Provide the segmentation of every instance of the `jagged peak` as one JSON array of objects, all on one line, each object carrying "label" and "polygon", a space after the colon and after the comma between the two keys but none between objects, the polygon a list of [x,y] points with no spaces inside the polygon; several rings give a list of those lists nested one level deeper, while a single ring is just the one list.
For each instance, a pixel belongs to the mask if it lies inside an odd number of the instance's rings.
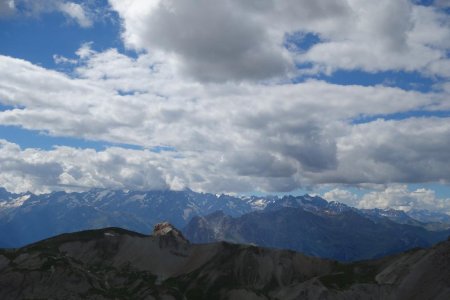
[{"label": "jagged peak", "polygon": [[170,237],[175,239],[176,241],[185,243],[189,243],[189,241],[185,238],[181,232],[181,231],[176,228],[171,224],[168,222],[163,222],[155,224],[153,231],[153,236],[164,237]]}]

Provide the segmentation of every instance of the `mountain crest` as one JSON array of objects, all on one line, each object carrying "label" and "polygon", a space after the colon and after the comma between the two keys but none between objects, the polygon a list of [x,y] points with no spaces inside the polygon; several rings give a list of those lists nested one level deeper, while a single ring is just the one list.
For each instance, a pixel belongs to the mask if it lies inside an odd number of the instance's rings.
[{"label": "mountain crest", "polygon": [[183,245],[189,244],[189,242],[178,229],[168,222],[160,222],[162,223],[157,223],[154,227],[152,235],[160,238],[161,244],[160,242],[160,246],[174,246],[178,247],[180,244]]}]

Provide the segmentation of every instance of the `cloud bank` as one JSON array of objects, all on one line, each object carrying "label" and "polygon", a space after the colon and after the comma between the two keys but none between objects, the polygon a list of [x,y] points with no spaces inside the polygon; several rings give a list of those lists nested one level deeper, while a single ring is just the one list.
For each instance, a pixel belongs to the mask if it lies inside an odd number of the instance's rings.
[{"label": "cloud bank", "polygon": [[[87,181],[83,177],[71,179],[70,184],[91,187],[96,186],[112,186],[112,182],[121,187],[120,182],[129,183],[120,171],[127,168],[129,152],[136,156],[152,157],[151,164],[164,176],[149,176],[138,185],[129,186],[151,189],[156,187],[177,185],[208,191],[288,191],[311,185],[335,183],[356,184],[372,183],[449,181],[450,124],[446,118],[422,117],[393,120],[380,119],[367,123],[356,123],[352,121],[362,115],[383,115],[422,108],[432,110],[447,105],[445,93],[423,93],[382,86],[344,86],[313,80],[297,84],[262,85],[257,83],[200,84],[194,81],[182,79],[179,74],[157,56],[143,54],[133,59],[111,49],[104,52],[96,52],[84,44],[79,52],[79,61],[75,77],[43,68],[22,60],[1,56],[0,63],[0,97],[5,104],[15,107],[0,112],[0,123],[41,131],[54,136],[66,136],[142,146],[143,150],[125,150],[111,164],[122,167],[115,170],[122,175],[111,181],[103,179]],[[49,151],[37,150],[36,162],[57,164],[55,179],[48,187],[69,184],[63,180],[63,160],[53,159],[62,149]],[[146,165],[139,160],[130,176],[145,175]],[[77,156],[103,156],[102,152],[72,149]],[[152,148],[168,145],[174,151],[155,153]],[[87,157],[68,161],[74,168]],[[37,188],[43,185],[42,181],[26,183]],[[18,154],[29,151],[16,149]],[[166,178],[176,178],[176,184]],[[104,169],[108,175],[115,172]]]},{"label": "cloud bank", "polygon": [[422,188],[411,190],[405,184],[391,184],[382,189],[366,193],[360,197],[353,193],[344,189],[336,188],[323,194],[324,198],[330,201],[336,201],[346,203],[353,206],[365,209],[378,208],[392,208],[405,211],[413,209],[437,211],[441,211],[450,215],[450,198],[444,198],[438,197],[434,191],[430,189]]},{"label": "cloud bank", "polygon": [[[450,180],[450,122],[437,113],[450,111],[448,80],[450,39],[449,18],[440,2],[430,6],[418,5],[406,0],[292,1],[212,1],[138,0],[109,0],[111,7],[120,17],[123,44],[130,50],[137,51],[132,56],[114,48],[96,52],[94,42],[83,43],[72,57],[54,56],[55,63],[71,65],[72,70],[67,73],[48,69],[14,57],[0,56],[0,102],[8,107],[0,111],[0,125],[15,126],[49,135],[133,145],[138,149],[111,147],[101,150],[56,146],[52,149],[25,149],[5,139],[0,144],[0,184],[15,191],[31,190],[40,192],[57,189],[85,189],[93,187],[108,187],[138,189],[190,188],[210,192],[286,192],[301,188],[323,185],[382,185],[437,182],[447,184]],[[428,78],[436,84],[429,91],[423,92],[385,85],[333,84],[318,76],[340,70],[366,72],[402,72]],[[95,25],[84,5],[74,2],[52,1],[51,9],[58,9],[84,27]],[[380,203],[389,196],[379,193],[367,195],[361,204]],[[44,10],[43,2],[38,1],[27,9],[31,12]],[[352,195],[336,191],[331,197],[347,198],[356,203]],[[0,5],[14,11],[16,2],[1,1]],[[398,117],[400,113],[421,112],[405,117]]]}]

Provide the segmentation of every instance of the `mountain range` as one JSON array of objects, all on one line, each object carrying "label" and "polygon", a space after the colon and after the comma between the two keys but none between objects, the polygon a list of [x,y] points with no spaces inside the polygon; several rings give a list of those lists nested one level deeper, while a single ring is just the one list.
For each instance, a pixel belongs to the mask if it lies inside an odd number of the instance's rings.
[{"label": "mountain range", "polygon": [[220,210],[232,216],[237,216],[252,211],[251,204],[238,198],[225,195],[218,195],[199,193],[188,191],[151,191],[147,192],[97,189],[79,193],[54,192],[47,194],[36,195],[31,193],[17,194],[8,193],[5,189],[0,189],[0,247],[19,247],[46,238],[63,233],[83,230],[116,226],[144,233],[151,231],[154,224],[162,220],[167,220],[179,228],[183,228],[193,216],[207,214]]},{"label": "mountain range", "polygon": [[116,228],[110,228],[65,234],[17,249],[0,249],[0,299],[16,299],[194,299],[251,299],[255,300],[276,299],[290,300],[299,299],[407,299],[414,300],[435,299],[439,300],[450,299],[450,241],[442,242],[429,249],[417,249],[380,259],[343,264],[332,260],[311,257],[295,252],[222,242],[206,244],[192,244],[175,228],[167,223],[157,224],[151,236]]},{"label": "mountain range", "polygon": [[400,252],[416,247],[427,247],[450,236],[450,231],[429,231],[421,227],[396,223],[386,218],[374,221],[352,210],[331,214],[313,213],[300,208],[283,208],[281,209],[249,213],[236,218],[228,216],[221,212],[217,212],[207,216],[195,217],[184,230],[187,238],[196,243],[207,243],[221,241],[249,244],[275,248],[289,249],[304,253],[308,255],[345,261],[351,261],[381,257],[386,255]]},{"label": "mountain range", "polygon": [[182,229],[186,236],[194,242],[213,242],[222,240],[278,248],[284,248],[303,252],[310,255],[348,261],[373,258],[395,253],[416,247],[427,247],[446,238],[450,233],[444,216],[429,212],[420,212],[421,220],[416,219],[404,212],[390,209],[361,210],[336,202],[329,202],[317,196],[298,196],[238,197],[194,192],[189,190],[181,191],[132,191],[97,189],[79,193],[54,192],[46,194],[37,195],[30,193],[14,194],[0,188],[0,247],[20,247],[59,234],[84,230],[109,227],[118,227],[142,233],[149,233],[155,223],[165,220]]}]

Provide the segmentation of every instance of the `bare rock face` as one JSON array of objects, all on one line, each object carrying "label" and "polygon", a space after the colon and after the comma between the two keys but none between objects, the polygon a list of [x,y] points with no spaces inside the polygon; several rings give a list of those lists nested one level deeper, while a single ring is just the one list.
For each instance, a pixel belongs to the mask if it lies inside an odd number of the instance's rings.
[{"label": "bare rock face", "polygon": [[163,222],[161,223],[157,223],[154,227],[153,232],[153,236],[159,237],[160,243],[160,247],[163,248],[172,247],[178,249],[181,247],[186,248],[186,246],[190,244],[188,240],[185,238],[181,232],[168,222]]}]

